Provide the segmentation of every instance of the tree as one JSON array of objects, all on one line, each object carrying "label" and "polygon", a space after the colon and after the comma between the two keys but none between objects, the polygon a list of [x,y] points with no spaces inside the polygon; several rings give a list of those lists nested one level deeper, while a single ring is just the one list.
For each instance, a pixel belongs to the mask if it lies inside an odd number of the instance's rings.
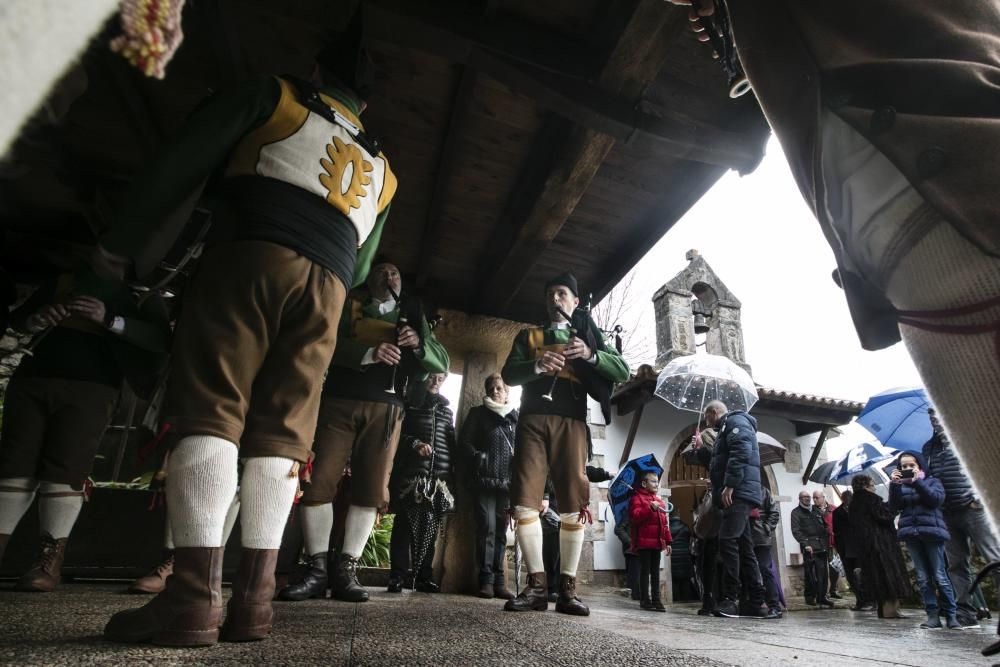
[{"label": "tree", "polygon": [[592,309],[591,314],[595,322],[600,328],[609,333],[609,344],[614,345],[615,334],[614,329],[618,326],[622,327],[620,334],[622,341],[622,355],[633,369],[644,363],[653,363],[655,359],[655,344],[649,327],[642,326],[644,316],[648,316],[648,308],[644,308],[634,284],[636,272],[632,271],[622,280],[597,304]]}]

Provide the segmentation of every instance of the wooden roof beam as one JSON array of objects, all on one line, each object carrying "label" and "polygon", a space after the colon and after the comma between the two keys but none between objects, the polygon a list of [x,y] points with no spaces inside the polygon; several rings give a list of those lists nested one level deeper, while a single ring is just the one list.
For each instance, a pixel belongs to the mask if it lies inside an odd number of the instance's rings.
[{"label": "wooden roof beam", "polygon": [[[556,237],[588,187],[614,143],[615,138],[591,129],[573,127],[553,155],[554,161],[524,216],[511,218],[514,224],[505,230],[498,226],[497,232],[507,231],[508,248],[495,263],[483,264],[484,270],[470,308],[492,312],[505,312],[522,286],[531,269]],[[598,84],[605,92],[615,95],[623,91],[627,94],[638,95],[643,87],[656,76],[663,63],[665,48],[663,42],[678,34],[686,22],[686,16],[656,0],[640,0],[630,14],[614,45],[598,78]],[[542,130],[526,169],[547,157],[542,144],[546,139]],[[527,194],[515,187],[507,210],[514,209]],[[493,250],[486,248],[487,258]]]},{"label": "wooden roof beam", "polygon": [[451,181],[458,150],[459,139],[467,122],[472,95],[476,81],[476,71],[467,66],[460,66],[461,70],[452,105],[445,136],[438,159],[433,188],[424,223],[419,250],[417,257],[421,258],[415,282],[418,288],[425,287],[429,278],[433,254],[432,250],[436,246],[442,230],[442,220],[448,187]]}]

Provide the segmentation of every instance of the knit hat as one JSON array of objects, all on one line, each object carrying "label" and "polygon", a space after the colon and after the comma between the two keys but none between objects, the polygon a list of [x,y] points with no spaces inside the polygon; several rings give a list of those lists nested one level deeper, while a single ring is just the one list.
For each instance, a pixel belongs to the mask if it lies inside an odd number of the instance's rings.
[{"label": "knit hat", "polygon": [[326,73],[336,78],[339,82],[348,87],[364,99],[370,88],[369,73],[369,60],[367,52],[363,47],[363,24],[361,3],[342,32],[333,36],[327,44],[315,57],[315,62]]},{"label": "knit hat", "polygon": [[897,469],[901,468],[901,461],[903,457],[911,457],[915,460],[922,471],[926,472],[927,468],[926,460],[921,453],[914,451],[904,451],[899,454],[896,461],[896,467]]},{"label": "knit hat", "polygon": [[577,281],[572,272],[565,272],[550,279],[545,285],[546,290],[555,285],[560,285],[568,287],[575,297],[579,297]]}]

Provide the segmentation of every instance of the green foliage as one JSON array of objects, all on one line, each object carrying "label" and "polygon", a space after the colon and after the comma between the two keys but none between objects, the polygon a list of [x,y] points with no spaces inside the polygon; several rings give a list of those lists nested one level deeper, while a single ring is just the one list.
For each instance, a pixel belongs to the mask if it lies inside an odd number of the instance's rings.
[{"label": "green foliage", "polygon": [[361,565],[365,567],[388,567],[390,561],[389,548],[394,515],[384,515],[375,526],[361,555],[360,560]]}]

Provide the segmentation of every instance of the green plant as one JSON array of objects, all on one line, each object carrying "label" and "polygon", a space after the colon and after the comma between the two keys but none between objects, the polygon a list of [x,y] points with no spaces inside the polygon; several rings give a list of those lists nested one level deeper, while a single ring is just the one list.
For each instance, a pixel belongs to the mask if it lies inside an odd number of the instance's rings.
[{"label": "green plant", "polygon": [[388,567],[390,558],[389,553],[389,547],[394,519],[394,515],[389,514],[382,517],[376,524],[365,546],[360,558],[361,565],[365,567]]}]

